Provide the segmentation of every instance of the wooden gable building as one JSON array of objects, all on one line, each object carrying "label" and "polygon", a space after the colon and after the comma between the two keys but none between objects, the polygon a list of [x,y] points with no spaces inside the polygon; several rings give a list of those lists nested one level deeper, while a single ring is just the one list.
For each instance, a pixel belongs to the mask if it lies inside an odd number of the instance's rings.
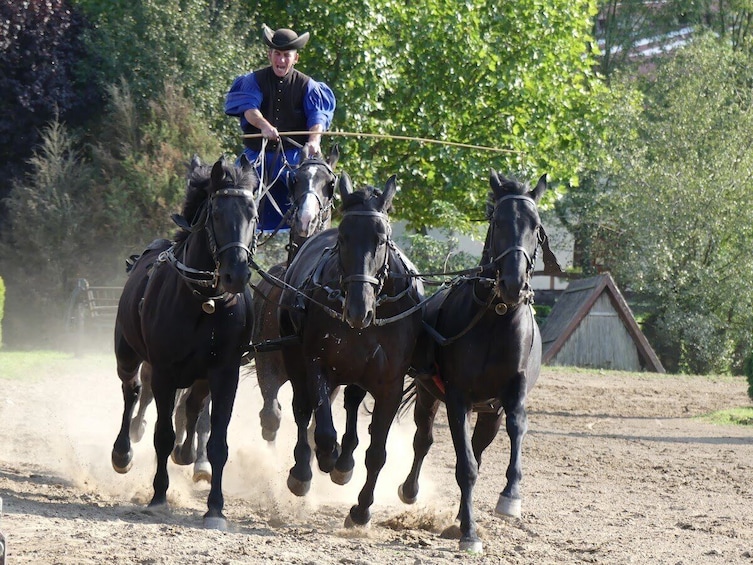
[{"label": "wooden gable building", "polygon": [[664,368],[639,327],[630,309],[611,276],[607,273],[593,277],[572,281],[559,297],[542,327],[543,364],[635,371],[665,372]]}]

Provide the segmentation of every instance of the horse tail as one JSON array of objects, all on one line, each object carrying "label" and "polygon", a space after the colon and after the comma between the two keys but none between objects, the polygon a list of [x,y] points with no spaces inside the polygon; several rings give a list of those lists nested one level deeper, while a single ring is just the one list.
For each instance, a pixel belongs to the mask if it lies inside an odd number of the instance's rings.
[{"label": "horse tail", "polygon": [[396,418],[399,421],[408,413],[416,402],[417,392],[417,387],[415,379],[412,374],[413,370],[409,370],[410,379],[406,379],[408,385],[404,387],[402,393],[402,400],[401,400]]}]

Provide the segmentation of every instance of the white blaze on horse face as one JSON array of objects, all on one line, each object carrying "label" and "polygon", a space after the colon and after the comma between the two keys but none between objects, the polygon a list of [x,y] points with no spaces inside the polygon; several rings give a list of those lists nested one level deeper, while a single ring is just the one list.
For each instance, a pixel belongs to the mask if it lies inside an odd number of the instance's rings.
[{"label": "white blaze on horse face", "polygon": [[[298,236],[303,237],[308,237],[312,236],[317,228],[315,221],[319,213],[319,201],[314,193],[309,192],[304,195],[301,201],[298,205],[298,212],[295,227]],[[313,177],[315,171],[311,169],[299,172],[299,174]],[[303,179],[306,184],[312,184],[313,178],[308,179]]]}]

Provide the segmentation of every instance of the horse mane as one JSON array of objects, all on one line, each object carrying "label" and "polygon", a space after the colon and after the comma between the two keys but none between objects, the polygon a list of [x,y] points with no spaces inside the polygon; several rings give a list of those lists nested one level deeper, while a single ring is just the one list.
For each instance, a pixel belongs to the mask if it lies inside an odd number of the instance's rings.
[{"label": "horse mane", "polygon": [[[521,195],[526,194],[531,191],[529,182],[522,182],[514,178],[509,179],[505,178],[505,182],[502,183],[502,187],[507,193],[515,195]],[[496,204],[496,200],[494,192],[490,190],[488,193],[485,212],[485,218],[487,221],[491,221],[494,209]]]},{"label": "horse mane", "polygon": [[[192,161],[187,174],[186,192],[182,208],[181,215],[192,225],[207,199],[209,191],[209,186],[211,182],[211,172],[212,166],[208,164],[200,164],[197,166]],[[191,232],[179,227],[174,236],[174,241],[179,242],[185,240]]]},{"label": "horse mane", "polygon": [[[211,181],[212,164],[197,164],[193,161],[189,166],[185,199],[181,214],[191,225],[195,222],[213,189]],[[235,188],[255,191],[258,187],[258,178],[256,172],[252,169],[247,170],[234,166],[231,162],[223,163],[226,177]],[[180,227],[174,237],[174,242],[181,242],[187,238],[190,232]],[[214,187],[215,190],[222,187]]]},{"label": "horse mane", "polygon": [[[356,190],[349,194],[343,196],[341,210],[345,211],[360,204],[366,205],[370,199],[378,198],[382,195],[382,191],[378,188],[368,185]],[[389,213],[392,208],[390,205],[390,209],[385,211]]]}]

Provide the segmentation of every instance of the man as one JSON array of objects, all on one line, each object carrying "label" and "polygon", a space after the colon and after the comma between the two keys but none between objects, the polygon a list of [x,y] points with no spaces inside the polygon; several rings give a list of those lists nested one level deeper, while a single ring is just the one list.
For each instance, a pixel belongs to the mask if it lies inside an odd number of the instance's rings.
[{"label": "man", "polygon": [[[264,40],[269,48],[268,52],[269,66],[236,78],[226,96],[225,114],[240,117],[240,126],[245,134],[261,134],[267,142],[265,163],[257,163],[261,174],[263,169],[263,183],[274,183],[268,194],[260,204],[259,228],[266,232],[280,227],[282,216],[288,209],[287,195],[288,169],[283,169],[284,160],[277,144],[281,142],[288,164],[297,165],[304,150],[311,155],[321,153],[321,132],[328,129],[332,120],[336,104],[335,96],[330,87],[298,71],[294,67],[300,58],[298,52],[309,40],[309,32],[299,35],[291,29],[281,28],[273,31],[265,24],[262,29]],[[244,152],[251,162],[256,163],[262,148],[262,138],[244,139]],[[290,136],[297,144],[291,144],[286,135],[282,140],[279,132],[308,131],[308,135]]]}]

